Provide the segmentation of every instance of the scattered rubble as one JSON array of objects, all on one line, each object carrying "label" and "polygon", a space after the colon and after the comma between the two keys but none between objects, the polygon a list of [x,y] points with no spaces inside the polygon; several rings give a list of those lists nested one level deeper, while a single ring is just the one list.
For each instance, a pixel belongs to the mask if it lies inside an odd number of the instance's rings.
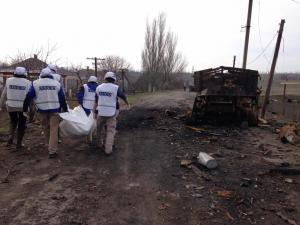
[{"label": "scattered rubble", "polygon": [[[28,138],[27,143],[31,141],[33,146],[28,155],[19,155],[11,152],[1,145],[0,158],[11,162],[22,159],[25,165],[13,169],[8,183],[1,183],[0,190],[4,198],[0,198],[0,203],[4,206],[0,213],[0,224],[43,224],[42,217],[55,215],[60,216],[57,220],[64,224],[120,224],[125,223],[146,224],[187,224],[192,222],[204,224],[299,224],[300,207],[299,202],[299,150],[296,145],[283,145],[275,132],[280,129],[284,124],[274,121],[267,124],[260,123],[266,127],[250,127],[246,131],[237,126],[214,126],[203,124],[199,127],[186,125],[184,112],[168,107],[169,112],[164,109],[138,110],[121,113],[118,133],[116,139],[117,148],[111,159],[98,152],[89,152],[87,146],[83,143],[70,149],[64,143],[60,144],[61,161],[52,163],[47,158],[46,151],[41,150],[42,139],[36,129],[28,128],[36,134],[36,139]],[[214,158],[219,166],[215,169],[209,169],[198,162],[197,157],[200,151]],[[39,177],[45,175],[44,180],[38,179],[26,185],[14,186],[20,183],[20,177]],[[14,220],[15,216],[24,215],[32,221]],[[6,175],[6,168],[0,169],[1,179]],[[89,168],[89,172],[82,174],[76,170]],[[107,214],[110,221],[102,217]],[[119,216],[114,216],[117,211]]]},{"label": "scattered rubble", "polygon": [[225,198],[231,198],[233,196],[233,192],[232,191],[224,190],[220,190],[222,191],[218,191],[216,192],[217,196]]},{"label": "scattered rubble", "polygon": [[297,225],[297,223],[293,220],[290,219],[285,216],[280,212],[278,212],[275,214],[286,222],[291,225]]},{"label": "scattered rubble", "polygon": [[300,168],[274,168],[270,169],[271,174],[273,172],[275,172],[280,173],[286,175],[300,175]]},{"label": "scattered rubble", "polygon": [[288,124],[288,125],[283,126],[280,130],[279,136],[282,142],[285,143],[289,143],[294,144],[298,142],[299,142],[299,138],[296,133],[297,127],[296,129],[296,125],[292,124]]},{"label": "scattered rubble", "polygon": [[166,203],[162,203],[159,207],[160,210],[165,210],[169,208],[170,206],[170,204]]},{"label": "scattered rubble", "polygon": [[50,175],[48,179],[49,182],[50,180],[50,182],[56,179],[57,178],[59,174],[57,173]]},{"label": "scattered rubble", "polygon": [[187,167],[192,164],[192,161],[190,160],[184,160],[186,159],[180,161],[180,165],[184,167]]},{"label": "scattered rubble", "polygon": [[294,183],[293,179],[289,178],[285,178],[284,182],[285,181],[287,183]]}]

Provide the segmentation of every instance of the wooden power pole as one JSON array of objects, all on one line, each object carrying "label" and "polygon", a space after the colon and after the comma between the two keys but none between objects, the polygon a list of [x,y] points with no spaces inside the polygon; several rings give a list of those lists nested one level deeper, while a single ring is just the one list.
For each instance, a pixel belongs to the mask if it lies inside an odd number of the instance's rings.
[{"label": "wooden power pole", "polygon": [[94,63],[93,63],[95,67],[95,76],[98,77],[97,75],[98,61],[99,60],[106,60],[102,58],[93,57],[91,58],[87,57],[88,60],[94,60]]},{"label": "wooden power pole", "polygon": [[246,29],[245,40],[244,48],[243,63],[242,68],[245,69],[246,69],[247,59],[248,51],[249,39],[251,23],[251,18],[252,10],[253,0],[249,0],[248,10],[247,21]]},{"label": "wooden power pole", "polygon": [[236,60],[236,55],[234,55],[233,60],[233,68],[235,68]]},{"label": "wooden power pole", "polygon": [[280,23],[280,27],[279,29],[278,36],[275,48],[275,50],[272,62],[269,78],[266,91],[264,100],[261,113],[261,117],[263,118],[265,117],[266,107],[267,104],[269,100],[269,97],[271,88],[274,75],[276,65],[281,42],[282,36],[285,21],[283,18]]}]

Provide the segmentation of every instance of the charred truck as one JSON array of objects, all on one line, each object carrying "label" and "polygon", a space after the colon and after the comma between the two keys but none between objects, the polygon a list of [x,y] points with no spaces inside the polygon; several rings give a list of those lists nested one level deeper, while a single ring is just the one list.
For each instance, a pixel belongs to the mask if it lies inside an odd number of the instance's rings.
[{"label": "charred truck", "polygon": [[260,77],[258,71],[238,68],[221,66],[217,68],[198,71],[194,73],[194,87],[197,94],[194,104],[192,114],[192,120],[195,122],[201,122],[210,119],[233,120],[237,122],[246,122],[251,126],[257,125],[258,121],[258,98],[261,90],[258,87],[258,80]]}]

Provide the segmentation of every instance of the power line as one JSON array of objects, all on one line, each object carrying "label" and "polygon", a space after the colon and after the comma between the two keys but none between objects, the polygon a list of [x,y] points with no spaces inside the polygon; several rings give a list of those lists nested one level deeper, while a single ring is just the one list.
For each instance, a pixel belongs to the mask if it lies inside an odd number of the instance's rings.
[{"label": "power line", "polygon": [[[261,1],[259,0],[258,3],[258,31],[259,35],[260,43],[261,50],[263,50],[263,46],[261,34],[260,19],[260,9],[261,11],[260,3]],[[270,61],[264,52],[263,55],[269,66],[270,63]]]},{"label": "power line", "polygon": [[286,62],[285,46],[285,39],[283,34],[282,41],[282,69],[285,70]]},{"label": "power line", "polygon": [[256,55],[258,56],[254,58],[249,64],[250,64],[254,63],[257,59],[261,57],[268,48],[273,41],[277,35],[277,32],[276,32],[270,41],[262,51],[259,55]]}]

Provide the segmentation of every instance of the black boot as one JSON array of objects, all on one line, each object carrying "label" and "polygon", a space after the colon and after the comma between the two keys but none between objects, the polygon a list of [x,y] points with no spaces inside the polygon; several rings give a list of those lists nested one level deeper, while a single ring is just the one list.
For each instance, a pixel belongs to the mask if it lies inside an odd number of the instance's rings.
[{"label": "black boot", "polygon": [[19,131],[17,137],[17,142],[16,149],[19,150],[23,148],[24,146],[22,143],[23,138],[25,133],[24,131]]}]

